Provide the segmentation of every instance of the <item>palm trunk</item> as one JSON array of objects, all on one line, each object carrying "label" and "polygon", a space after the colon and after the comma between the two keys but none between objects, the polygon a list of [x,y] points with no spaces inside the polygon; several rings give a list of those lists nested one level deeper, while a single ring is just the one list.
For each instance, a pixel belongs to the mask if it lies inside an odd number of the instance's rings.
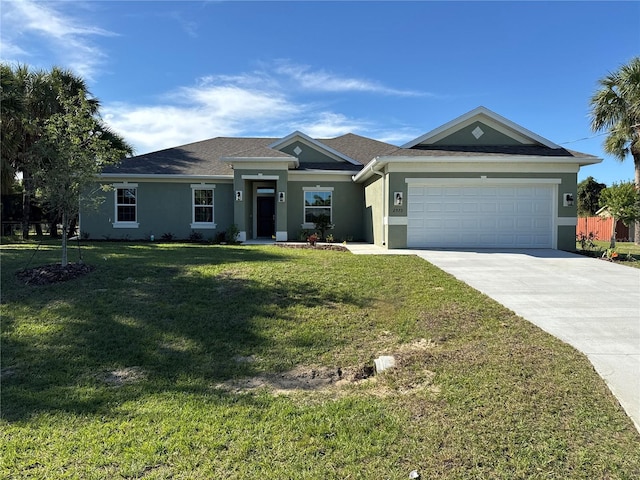
[{"label": "palm trunk", "polygon": [[34,190],[33,180],[30,173],[27,169],[23,169],[23,188],[24,186],[23,194],[22,217],[22,233],[23,239],[29,238],[29,228],[31,216],[31,206]]},{"label": "palm trunk", "polygon": [[[635,181],[636,189],[640,189],[640,155],[634,155],[635,173]],[[634,223],[634,242],[636,245],[640,245],[640,219]]]}]

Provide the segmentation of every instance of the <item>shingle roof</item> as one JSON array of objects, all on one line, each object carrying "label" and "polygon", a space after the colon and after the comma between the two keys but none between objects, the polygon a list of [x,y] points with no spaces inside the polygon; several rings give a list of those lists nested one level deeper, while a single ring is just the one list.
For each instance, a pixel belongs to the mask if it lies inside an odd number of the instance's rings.
[{"label": "shingle roof", "polygon": [[227,162],[221,161],[222,157],[231,156],[238,153],[264,148],[278,139],[272,138],[245,138],[218,137],[211,139],[141,155],[126,159],[118,166],[105,168],[102,173],[158,175],[163,174],[188,175],[233,175],[233,170]]},{"label": "shingle roof", "polygon": [[357,161],[364,165],[368,163],[377,156],[382,155],[399,148],[393,145],[358,135],[350,133],[331,139],[324,139],[318,140],[321,142]]},{"label": "shingle roof", "polygon": [[[103,174],[158,175],[216,176],[232,176],[233,172],[228,160],[234,158],[255,158],[292,159],[290,155],[270,147],[279,138],[247,138],[217,137],[211,139],[149,153],[126,159],[117,166],[108,167],[103,170]],[[524,155],[557,157],[596,158],[590,155],[563,149],[555,149],[540,145],[504,146],[418,146],[411,148],[402,148],[376,140],[349,133],[335,138],[317,140],[321,143],[343,154],[364,166],[378,156],[390,156],[394,157],[411,156],[443,157],[460,156],[476,157],[481,156],[520,156]],[[300,165],[299,170],[358,171],[363,167],[345,162],[328,162]]]},{"label": "shingle roof", "polygon": [[[242,138],[218,137],[207,140],[149,153],[126,159],[118,166],[105,168],[103,173],[108,174],[157,175],[167,174],[184,175],[233,175],[233,171],[227,160],[234,158],[255,158],[292,159],[291,155],[268,147],[279,139],[275,138]],[[332,139],[323,139],[318,141],[364,165],[378,155],[397,148],[395,146],[353,134],[348,134]],[[355,171],[362,167],[344,162],[326,162],[300,167],[301,170]]]},{"label": "shingle roof", "polygon": [[458,157],[495,156],[536,156],[590,158],[595,156],[561,148],[556,149],[540,145],[469,146],[420,145],[410,148],[399,148],[387,154],[389,156],[408,156],[449,157],[454,156]]}]

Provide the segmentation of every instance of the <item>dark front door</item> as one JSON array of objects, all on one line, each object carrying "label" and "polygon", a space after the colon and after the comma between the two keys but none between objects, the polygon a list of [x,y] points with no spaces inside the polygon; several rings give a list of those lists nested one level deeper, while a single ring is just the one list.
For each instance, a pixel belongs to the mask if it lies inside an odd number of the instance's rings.
[{"label": "dark front door", "polygon": [[275,197],[271,196],[259,196],[257,199],[257,237],[272,237],[275,233]]}]

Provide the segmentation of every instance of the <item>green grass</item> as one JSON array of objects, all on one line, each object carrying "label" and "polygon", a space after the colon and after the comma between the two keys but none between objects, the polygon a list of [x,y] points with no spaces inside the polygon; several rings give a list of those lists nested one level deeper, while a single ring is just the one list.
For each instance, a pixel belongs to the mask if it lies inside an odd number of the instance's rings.
[{"label": "green grass", "polygon": [[[0,421],[0,478],[116,478],[405,479],[413,468],[429,479],[476,478],[632,479],[640,477],[640,435],[583,355],[424,261],[410,256],[356,256],[343,252],[287,249],[269,247],[96,243],[84,247],[85,261],[97,267],[90,275],[66,283],[39,287],[19,285],[14,273],[29,262],[35,243],[2,245],[2,415]],[[370,379],[326,385],[300,383],[299,388],[241,388],[250,379],[276,380],[293,372],[357,371],[381,354],[395,354],[400,366]],[[56,245],[44,244],[35,255],[31,265],[57,262],[59,251]]]},{"label": "green grass", "polygon": [[[618,263],[629,266],[640,268],[640,246],[632,242],[616,242],[616,246],[615,250],[619,255]],[[589,248],[587,244],[583,250],[581,243],[577,242],[576,247],[578,251],[592,256],[601,257],[603,253],[609,249],[610,241],[592,240],[593,246]]]}]

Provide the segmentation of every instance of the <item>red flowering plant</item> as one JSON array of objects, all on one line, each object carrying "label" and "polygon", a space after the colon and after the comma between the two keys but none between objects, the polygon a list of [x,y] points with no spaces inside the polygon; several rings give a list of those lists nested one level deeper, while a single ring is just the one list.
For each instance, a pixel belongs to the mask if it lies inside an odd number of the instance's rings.
[{"label": "red flowering plant", "polygon": [[317,234],[316,233],[312,233],[312,234],[308,236],[307,240],[310,245],[314,246],[318,240],[319,238]]}]

